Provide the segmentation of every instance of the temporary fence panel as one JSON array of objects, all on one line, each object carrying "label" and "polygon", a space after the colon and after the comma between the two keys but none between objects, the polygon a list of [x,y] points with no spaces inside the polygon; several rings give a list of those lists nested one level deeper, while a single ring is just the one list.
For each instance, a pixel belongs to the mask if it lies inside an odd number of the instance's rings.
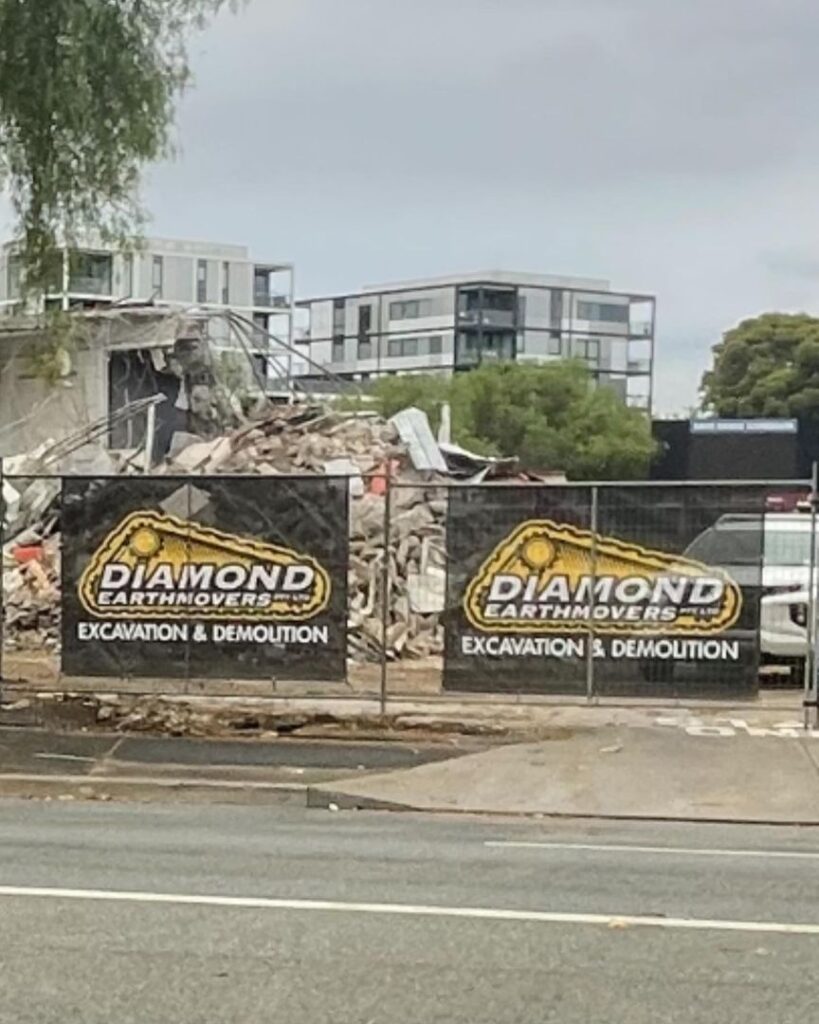
[{"label": "temporary fence panel", "polygon": [[[597,488],[597,517],[596,602],[592,617],[595,635],[594,692],[599,695],[670,697],[737,697],[757,694],[759,677],[759,623],[767,489],[761,486],[614,486]],[[714,528],[731,520],[731,530]]]},{"label": "temporary fence panel", "polygon": [[[761,485],[634,486],[598,485],[589,487],[493,486],[451,488],[448,498],[444,686],[445,690],[630,696],[731,697],[757,693],[759,673],[759,628],[767,486]],[[739,551],[725,549],[725,536],[712,527],[725,516],[740,517]]]},{"label": "temporary fence panel", "polygon": [[175,478],[167,477],[75,478],[63,481],[62,536],[62,671],[68,675],[225,679],[344,680],[346,676],[348,531],[348,482],[346,478],[229,477]]},{"label": "temporary fence panel", "polygon": [[[786,485],[740,484],[468,485],[376,477],[201,476],[8,477],[11,520],[56,517],[58,532],[41,545],[25,540],[8,546],[3,600],[2,678],[67,688],[84,676],[132,691],[178,692],[240,692],[294,694],[400,697],[459,692],[606,697],[742,697],[757,692],[762,592],[797,578],[791,565],[781,579],[774,570],[782,554],[765,512]],[[803,586],[781,615],[816,641],[814,591],[806,563]],[[815,515],[806,515],[795,530],[808,561],[815,561]],[[58,620],[62,639],[60,683],[56,653]],[[807,496],[811,484],[797,481],[791,489]],[[742,528],[723,531],[728,516]],[[54,576],[61,561],[60,594]]]},{"label": "temporary fence panel", "polygon": [[[592,490],[587,487],[549,487],[529,485],[458,486],[449,490],[447,525],[447,572],[443,688],[447,690],[522,693],[584,694],[587,688],[586,648],[589,620],[564,616],[563,610],[587,601],[581,593],[572,603],[553,590],[559,582],[576,589],[591,571]],[[552,588],[544,597],[541,593],[549,584]]]},{"label": "temporary fence panel", "polygon": [[[173,601],[173,580],[170,591],[152,587],[152,573],[161,566],[177,572],[188,562],[188,529],[191,487],[169,477],[123,477],[119,478],[65,478],[62,483],[61,538],[61,670],[66,675],[124,678],[139,676],[186,678],[189,672],[188,624],[179,618],[187,611],[168,604],[147,604],[149,592],[155,600]],[[139,580],[137,573],[147,576],[151,589]]]}]

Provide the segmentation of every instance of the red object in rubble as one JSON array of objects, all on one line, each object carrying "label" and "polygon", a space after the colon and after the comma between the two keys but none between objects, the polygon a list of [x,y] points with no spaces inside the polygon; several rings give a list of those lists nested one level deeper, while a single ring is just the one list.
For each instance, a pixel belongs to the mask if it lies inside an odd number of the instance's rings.
[{"label": "red object in rubble", "polygon": [[33,561],[42,562],[44,554],[42,544],[35,545],[17,546],[12,549],[13,558],[20,564],[25,564]]}]

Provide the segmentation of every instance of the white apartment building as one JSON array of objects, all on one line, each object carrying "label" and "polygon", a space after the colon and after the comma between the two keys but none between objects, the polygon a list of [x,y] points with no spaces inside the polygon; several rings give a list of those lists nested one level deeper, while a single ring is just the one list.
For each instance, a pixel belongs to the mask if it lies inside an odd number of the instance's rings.
[{"label": "white apartment building", "polygon": [[45,297],[38,300],[36,309],[22,298],[21,266],[15,241],[0,246],[0,313],[37,312],[50,308],[66,310],[102,308],[124,302],[152,302],[173,307],[236,311],[251,320],[263,331],[291,342],[294,308],[293,264],[254,260],[245,246],[199,241],[148,238],[130,252],[102,243],[99,238],[89,238],[82,247],[62,246],[56,261],[53,280]]},{"label": "white apartment building", "polygon": [[613,291],[608,280],[492,271],[366,287],[356,293],[298,301],[295,346],[308,358],[293,363],[300,384],[319,387],[327,372],[342,380],[363,381],[387,374],[461,372],[489,361],[541,362],[569,357],[584,359],[597,382],[615,388],[628,403],[651,410],[656,299],[650,295]]}]

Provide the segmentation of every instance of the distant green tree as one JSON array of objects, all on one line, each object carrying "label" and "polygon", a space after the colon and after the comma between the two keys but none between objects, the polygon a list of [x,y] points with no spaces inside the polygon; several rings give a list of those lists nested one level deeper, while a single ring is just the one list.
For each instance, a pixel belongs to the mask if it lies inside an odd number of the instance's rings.
[{"label": "distant green tree", "polygon": [[704,407],[724,417],[802,417],[819,420],[819,319],[805,314],[768,313],[742,322],[726,332],[714,350],[713,368],[704,374],[701,387]]},{"label": "distant green tree", "polygon": [[413,406],[421,409],[428,415],[433,430],[437,432],[440,422],[440,412],[442,404],[450,400],[451,380],[440,376],[426,375],[398,375],[379,378],[373,390],[376,408],[384,417],[389,418],[401,410]]},{"label": "distant green tree", "polygon": [[55,244],[60,234],[69,241],[76,231],[96,229],[109,238],[126,238],[142,221],[136,190],[142,165],[169,155],[175,100],[191,77],[184,43],[187,33],[232,0],[0,0],[0,188],[7,187],[18,217],[25,279],[31,291],[47,286]]},{"label": "distant green tree", "polygon": [[485,455],[518,456],[526,467],[536,470],[564,470],[572,480],[644,478],[654,448],[649,421],[643,412],[628,407],[611,388],[594,386],[588,370],[581,362],[561,361],[538,366],[513,363],[490,364],[451,378],[412,376],[384,378],[376,383],[373,393],[376,406],[386,417],[411,404],[427,411],[436,430],[443,401],[451,404],[453,440],[465,447]]}]

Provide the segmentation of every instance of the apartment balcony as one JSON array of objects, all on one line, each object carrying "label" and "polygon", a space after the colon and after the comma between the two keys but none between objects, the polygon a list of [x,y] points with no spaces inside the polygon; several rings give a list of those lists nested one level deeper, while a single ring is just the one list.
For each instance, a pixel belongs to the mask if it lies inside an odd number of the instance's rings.
[{"label": "apartment balcony", "polygon": [[627,368],[628,373],[633,374],[649,374],[651,369],[651,361],[647,358],[640,358],[636,359],[631,359],[628,361]]},{"label": "apartment balcony", "polygon": [[287,310],[290,306],[290,300],[289,296],[260,289],[255,289],[253,296],[253,302],[255,307],[276,309],[281,310]]},{"label": "apartment balcony", "polygon": [[459,324],[464,327],[508,328],[515,327],[515,312],[507,310],[479,309],[477,310],[460,310],[458,314]]},{"label": "apartment balcony", "polygon": [[109,276],[95,275],[90,276],[80,275],[70,275],[68,289],[69,294],[110,297],[112,293],[111,280]]}]

